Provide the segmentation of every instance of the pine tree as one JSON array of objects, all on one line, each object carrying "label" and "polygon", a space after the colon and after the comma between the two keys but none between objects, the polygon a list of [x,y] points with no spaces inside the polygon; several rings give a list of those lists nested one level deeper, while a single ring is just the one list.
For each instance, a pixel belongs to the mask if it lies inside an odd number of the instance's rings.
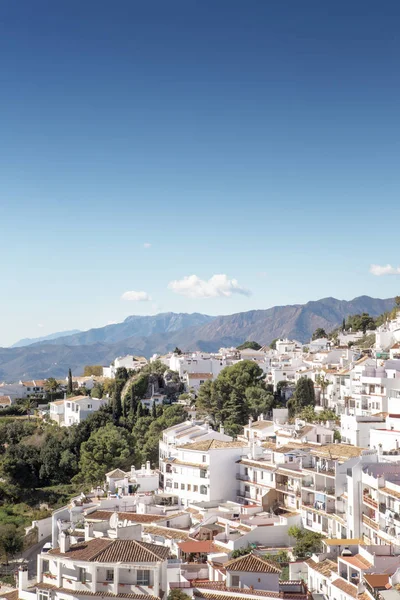
[{"label": "pine tree", "polygon": [[71,395],[73,392],[73,388],[72,373],[71,368],[69,368],[68,373],[67,393],[69,395]]},{"label": "pine tree", "polygon": [[344,332],[346,329],[346,325],[345,318],[343,318],[342,325],[342,331]]}]

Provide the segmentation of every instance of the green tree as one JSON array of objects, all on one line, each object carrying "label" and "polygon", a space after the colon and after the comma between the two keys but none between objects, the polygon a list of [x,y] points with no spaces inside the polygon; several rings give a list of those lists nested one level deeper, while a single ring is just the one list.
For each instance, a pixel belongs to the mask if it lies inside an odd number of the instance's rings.
[{"label": "green tree", "polygon": [[280,338],[276,338],[272,340],[272,341],[269,345],[270,349],[275,350],[276,350],[276,343],[279,339]]},{"label": "green tree", "polygon": [[72,395],[73,393],[73,386],[72,373],[71,368],[69,368],[68,373],[67,392],[68,395]]},{"label": "green tree", "polygon": [[316,340],[322,338],[326,338],[328,337],[326,332],[323,328],[319,327],[314,332],[312,336],[312,340]]},{"label": "green tree", "polygon": [[242,344],[238,346],[237,345],[237,350],[241,350],[250,349],[257,351],[261,349],[262,346],[258,343],[254,341],[247,341]]},{"label": "green tree", "polygon": [[140,417],[144,416],[144,408],[141,401],[139,401],[137,405],[136,416],[137,419],[142,418]]},{"label": "green tree", "polygon": [[343,318],[342,325],[342,331],[344,332],[346,329],[346,323],[345,318]]},{"label": "green tree", "polygon": [[295,392],[292,398],[288,402],[288,406],[291,416],[296,415],[301,412],[304,407],[308,406],[315,407],[315,394],[313,381],[304,376],[299,379],[297,383]]},{"label": "green tree", "polygon": [[52,400],[54,396],[55,393],[60,389],[60,385],[56,379],[52,377],[51,377],[45,381],[44,388],[46,392],[50,395],[50,400]]},{"label": "green tree", "polygon": [[265,390],[264,374],[261,368],[253,361],[240,361],[234,365],[224,368],[214,382],[206,381],[200,388],[198,397],[196,404],[199,412],[210,416],[216,425],[222,423],[227,426],[229,431],[234,432],[239,430],[241,425],[244,425],[247,421],[250,409],[246,395],[246,390],[251,387],[258,387]]},{"label": "green tree", "polygon": [[152,406],[151,415],[153,419],[156,419],[157,417],[157,407],[155,402],[153,400]]},{"label": "green tree", "polygon": [[112,403],[112,410],[113,420],[116,425],[119,421],[122,415],[122,411],[121,390],[120,385],[117,385],[114,392]]},{"label": "green tree", "polygon": [[325,407],[325,396],[326,390],[330,384],[330,381],[323,376],[325,375],[319,374],[315,376],[315,382],[317,386],[321,389],[321,406]]},{"label": "green tree", "polygon": [[39,474],[40,462],[39,449],[33,446],[20,443],[17,445],[12,445],[8,447],[3,459],[1,468],[3,475],[11,485],[15,485],[26,490],[31,490],[39,486],[40,482]]},{"label": "green tree", "polygon": [[182,354],[182,350],[178,347],[175,347],[174,351],[172,352],[175,354],[180,355]]},{"label": "green tree", "polygon": [[82,444],[80,462],[79,460],[80,474],[82,480],[92,484],[104,482],[105,473],[113,469],[118,467],[122,469],[129,467],[133,457],[132,454],[133,441],[131,437],[125,429],[117,427],[109,423],[104,427],[92,433],[88,440]]},{"label": "green tree", "polygon": [[177,589],[171,589],[167,597],[167,600],[188,600],[189,596],[181,589],[175,588]]},{"label": "green tree", "polygon": [[37,406],[37,403],[31,398],[24,398],[26,399],[22,399],[19,405],[20,411],[28,415],[28,421],[30,418],[31,414]]},{"label": "green tree", "polygon": [[320,552],[322,548],[322,542],[323,536],[319,533],[303,529],[296,526],[291,526],[288,530],[289,536],[294,538],[296,542],[293,548],[293,553],[297,559],[309,557],[311,554]]},{"label": "green tree", "polygon": [[103,396],[103,388],[102,384],[97,382],[92,389],[90,393],[91,397],[93,398],[97,398],[101,399]]},{"label": "green tree", "polygon": [[9,558],[13,558],[17,554],[22,551],[23,545],[23,539],[21,535],[18,531],[16,525],[12,524],[8,524],[0,526],[0,548],[2,552],[6,558],[6,564],[8,564]]},{"label": "green tree", "polygon": [[276,401],[274,395],[270,392],[263,388],[259,386],[251,387],[246,389],[245,394],[249,409],[250,414],[253,419],[256,419],[260,414],[264,414],[265,416],[272,411],[272,410],[276,405]]}]

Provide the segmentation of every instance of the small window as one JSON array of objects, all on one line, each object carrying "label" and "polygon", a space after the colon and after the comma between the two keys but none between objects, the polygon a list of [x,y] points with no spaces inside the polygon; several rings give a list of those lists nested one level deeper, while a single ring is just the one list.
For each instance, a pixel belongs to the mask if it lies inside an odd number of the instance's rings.
[{"label": "small window", "polygon": [[66,403],[67,408],[70,408],[71,407],[71,403],[69,402]]},{"label": "small window", "polygon": [[106,572],[106,581],[111,582],[115,581],[114,580],[114,570],[112,569],[107,569]]},{"label": "small window", "polygon": [[38,596],[38,600],[49,600],[48,593],[47,593],[43,591],[39,591]]},{"label": "small window", "polygon": [[181,490],[185,490],[185,484],[183,483],[181,483]]},{"label": "small window", "polygon": [[177,487],[179,487],[177,482],[174,482],[174,488],[177,489],[179,488]]},{"label": "small window", "polygon": [[92,405],[90,404],[88,404],[88,409],[92,409]]},{"label": "small window", "polygon": [[201,486],[200,487],[200,494],[206,495],[207,493],[207,486],[203,485]]},{"label": "small window", "polygon": [[198,485],[193,485],[193,490],[194,492],[198,492]]},{"label": "small window", "polygon": [[202,455],[202,462],[205,463],[207,462],[207,457],[206,455]]},{"label": "small window", "polygon": [[207,471],[204,470],[200,470],[200,478],[206,478],[207,475]]},{"label": "small window", "polygon": [[187,491],[191,491],[191,484],[188,484],[187,487]]},{"label": "small window", "polygon": [[[45,573],[49,572],[49,560],[43,560],[42,563],[42,572]],[[46,597],[47,599],[47,596]]]},{"label": "small window", "polygon": [[240,577],[237,575],[233,575],[231,579],[232,588],[233,587],[239,587],[240,583]]},{"label": "small window", "polygon": [[149,586],[150,584],[150,571],[148,570],[143,570],[139,569],[138,571],[137,569],[137,585]]}]

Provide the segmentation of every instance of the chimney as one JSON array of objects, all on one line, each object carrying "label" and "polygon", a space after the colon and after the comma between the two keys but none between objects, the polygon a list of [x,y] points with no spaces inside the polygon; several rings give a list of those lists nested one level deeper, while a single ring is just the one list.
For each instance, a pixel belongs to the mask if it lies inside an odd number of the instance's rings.
[{"label": "chimney", "polygon": [[230,526],[228,522],[226,522],[225,525],[225,534],[228,538],[230,534]]},{"label": "chimney", "polygon": [[150,473],[151,470],[150,461],[147,461],[146,464],[146,472],[149,473]]},{"label": "chimney", "polygon": [[262,412],[259,416],[259,421],[263,421],[264,419],[264,415]]},{"label": "chimney", "polygon": [[221,434],[224,434],[224,427],[221,423],[219,430]]},{"label": "chimney", "polygon": [[18,588],[19,594],[21,597],[21,592],[27,590],[28,588],[28,565],[22,565],[18,570]]},{"label": "chimney", "polygon": [[63,531],[60,534],[60,554],[64,554],[68,552],[70,548],[70,537],[68,533]]},{"label": "chimney", "polygon": [[251,429],[252,423],[252,419],[250,416],[249,419],[248,425]]},{"label": "chimney", "polygon": [[142,464],[141,467],[141,474],[144,475],[145,473],[145,464]]}]

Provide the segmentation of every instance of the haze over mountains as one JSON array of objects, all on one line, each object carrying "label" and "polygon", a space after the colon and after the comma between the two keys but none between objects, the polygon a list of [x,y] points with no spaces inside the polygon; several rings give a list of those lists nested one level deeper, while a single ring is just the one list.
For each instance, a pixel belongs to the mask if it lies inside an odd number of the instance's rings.
[{"label": "haze over mountains", "polygon": [[75,374],[81,374],[84,366],[88,364],[109,364],[115,357],[129,353],[149,357],[155,353],[166,353],[178,346],[183,350],[217,351],[221,346],[236,346],[249,339],[255,340],[262,344],[268,344],[276,337],[288,337],[306,343],[317,327],[322,327],[328,331],[341,324],[342,320],[350,315],[365,312],[375,316],[392,309],[394,305],[394,299],[378,299],[362,296],[349,301],[326,298],[301,305],[276,306],[266,310],[257,310],[230,315],[214,317],[197,313],[164,313],[152,316],[131,316],[120,323],[56,338],[44,340],[22,347],[0,348],[0,380],[11,381],[30,378],[65,377],[70,366]]},{"label": "haze over mountains", "polygon": [[13,348],[27,346],[31,345],[35,343],[46,341],[56,340],[58,338],[78,333],[81,331],[77,329],[73,329],[75,330],[70,330],[66,331],[53,333],[46,336],[39,337],[35,338],[24,338],[15,343],[11,347]]}]

